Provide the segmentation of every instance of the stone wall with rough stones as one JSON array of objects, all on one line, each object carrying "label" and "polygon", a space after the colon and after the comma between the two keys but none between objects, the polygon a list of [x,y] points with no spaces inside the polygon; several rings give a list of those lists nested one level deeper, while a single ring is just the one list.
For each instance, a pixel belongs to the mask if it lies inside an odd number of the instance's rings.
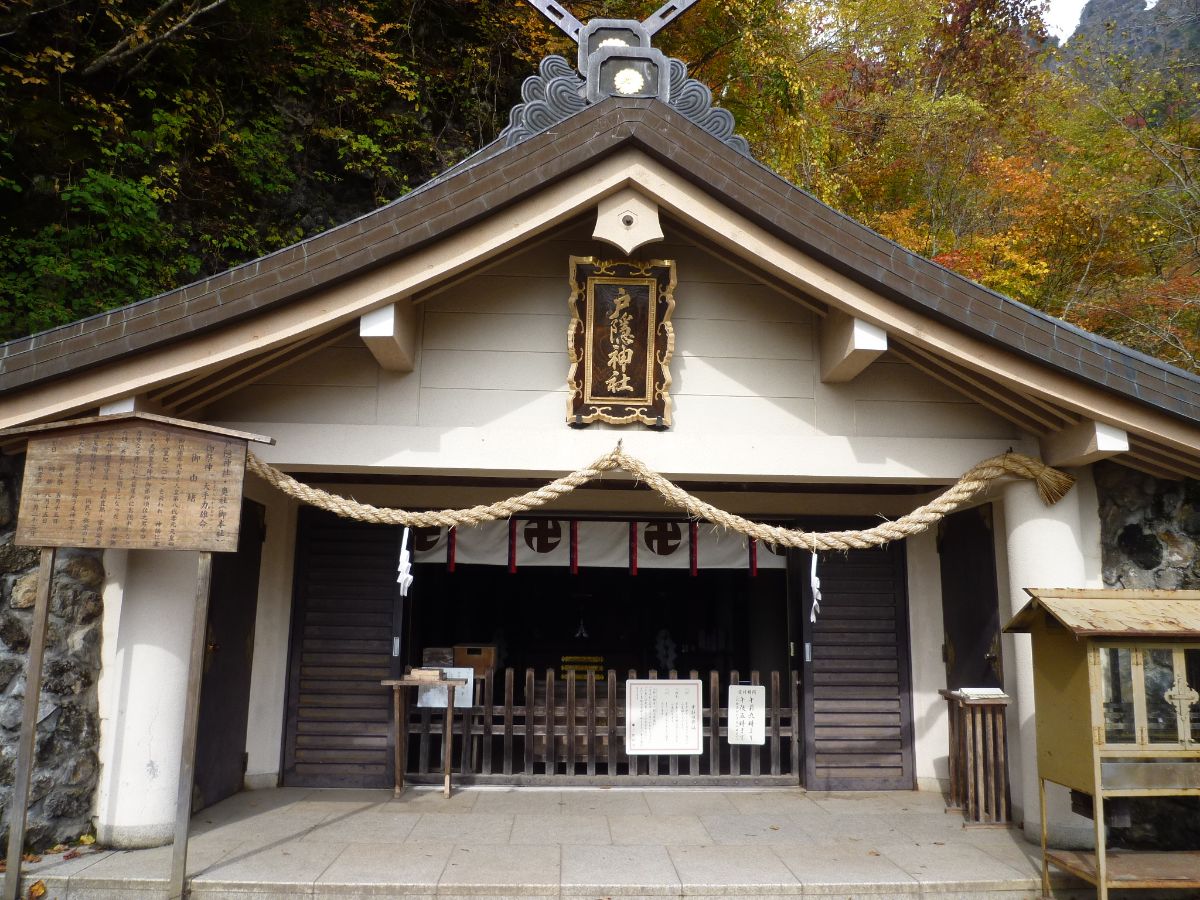
[{"label": "stone wall with rough stones", "polygon": [[[96,684],[100,666],[102,559],[101,550],[59,550],[55,566],[36,740],[36,759],[27,829],[27,845],[36,849],[78,837],[92,829],[90,820],[98,775],[98,717]],[[7,846],[7,825],[25,686],[25,664],[30,635],[40,553],[38,549],[18,547],[13,543],[23,457],[0,457],[0,805],[5,825],[0,844]]]},{"label": "stone wall with rough stones", "polygon": [[1200,589],[1200,481],[1165,481],[1113,463],[1101,462],[1096,465],[1094,473],[1100,504],[1103,577],[1106,586],[1119,588]]},{"label": "stone wall with rough stones", "polygon": [[[1106,586],[1127,589],[1200,589],[1200,481],[1165,481],[1113,463],[1101,462],[1094,467],[1101,521],[1103,578]],[[1178,798],[1135,799],[1128,802],[1129,826],[1111,829],[1110,844],[1135,849],[1193,849],[1200,845],[1200,798]]]}]

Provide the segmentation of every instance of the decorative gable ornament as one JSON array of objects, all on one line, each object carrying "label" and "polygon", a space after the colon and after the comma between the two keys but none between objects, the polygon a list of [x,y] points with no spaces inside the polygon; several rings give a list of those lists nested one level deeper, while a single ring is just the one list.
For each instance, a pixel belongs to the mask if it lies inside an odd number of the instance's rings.
[{"label": "decorative gable ornament", "polygon": [[712,93],[702,82],[688,78],[686,65],[651,46],[653,35],[692,6],[695,1],[667,3],[644,22],[621,19],[595,19],[585,25],[554,0],[529,0],[548,19],[578,43],[577,69],[560,56],[547,56],[539,66],[539,74],[526,79],[521,88],[522,102],[511,110],[509,126],[500,134],[507,147],[514,145],[562,121],[577,112],[608,97],[655,99],[670,105],[700,127],[744,155],[751,155],[745,138],[733,135],[735,120],[729,111],[712,106]]}]

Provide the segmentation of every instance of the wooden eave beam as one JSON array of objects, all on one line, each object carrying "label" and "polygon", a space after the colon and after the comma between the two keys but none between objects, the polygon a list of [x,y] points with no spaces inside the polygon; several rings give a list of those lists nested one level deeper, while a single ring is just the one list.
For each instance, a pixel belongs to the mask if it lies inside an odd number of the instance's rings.
[{"label": "wooden eave beam", "polygon": [[1130,449],[1129,435],[1125,430],[1099,421],[1088,419],[1041,437],[1041,454],[1044,461],[1053,466],[1083,466],[1122,453],[1127,453]]},{"label": "wooden eave beam", "polygon": [[416,341],[417,319],[415,308],[411,299],[405,298],[367,312],[360,316],[358,334],[380,366],[386,371],[402,373],[413,372],[416,361]]},{"label": "wooden eave beam", "polygon": [[888,335],[883,329],[864,320],[849,315],[839,310],[831,309],[821,324],[819,341],[821,381],[825,383],[843,383],[851,381],[888,349]]}]

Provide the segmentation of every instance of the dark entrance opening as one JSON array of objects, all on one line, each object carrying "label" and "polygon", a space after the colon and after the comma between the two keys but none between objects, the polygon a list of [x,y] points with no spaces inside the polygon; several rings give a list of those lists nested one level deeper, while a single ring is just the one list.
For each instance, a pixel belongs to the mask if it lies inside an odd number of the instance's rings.
[{"label": "dark entrance opening", "polygon": [[410,600],[410,663],[420,664],[422,648],[489,643],[497,647],[496,669],[562,670],[564,656],[595,657],[600,668],[621,672],[658,670],[664,678],[669,671],[787,671],[787,608],[786,575],[782,569],[760,570],[755,577],[743,570],[701,569],[695,577],[686,570],[643,569],[633,576],[627,570],[608,568],[582,569],[576,576],[561,568],[532,567],[511,573],[498,566],[458,566],[453,574],[440,565],[416,565],[416,579]]},{"label": "dark entrance opening", "polygon": [[1001,670],[1000,635],[994,537],[991,504],[986,504],[948,515],[938,525],[938,541],[945,640],[943,650],[949,691],[964,688],[999,688],[1003,686],[1003,674]]},{"label": "dark entrance opening", "polygon": [[241,790],[245,771],[245,752],[249,707],[250,685],[262,544],[265,534],[265,507],[245,498],[242,507],[238,548],[236,553],[214,553],[200,703],[193,798],[193,812],[212,805]]}]

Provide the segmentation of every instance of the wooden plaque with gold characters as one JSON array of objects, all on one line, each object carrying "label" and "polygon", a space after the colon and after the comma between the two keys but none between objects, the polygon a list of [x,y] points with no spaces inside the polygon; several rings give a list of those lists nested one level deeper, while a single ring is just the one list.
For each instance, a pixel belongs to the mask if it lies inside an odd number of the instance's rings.
[{"label": "wooden plaque with gold characters", "polygon": [[597,421],[613,424],[641,423],[661,430],[671,426],[670,363],[674,348],[672,317],[676,276],[674,261],[605,260],[571,256],[570,261],[571,296],[569,302],[572,317],[568,332],[568,348],[571,362],[568,378],[567,424],[581,427]]},{"label": "wooden plaque with gold characters", "polygon": [[237,550],[243,482],[248,440],[274,443],[268,438],[145,414],[131,414],[15,429],[4,434],[29,437],[15,543],[25,546],[224,551]]}]

